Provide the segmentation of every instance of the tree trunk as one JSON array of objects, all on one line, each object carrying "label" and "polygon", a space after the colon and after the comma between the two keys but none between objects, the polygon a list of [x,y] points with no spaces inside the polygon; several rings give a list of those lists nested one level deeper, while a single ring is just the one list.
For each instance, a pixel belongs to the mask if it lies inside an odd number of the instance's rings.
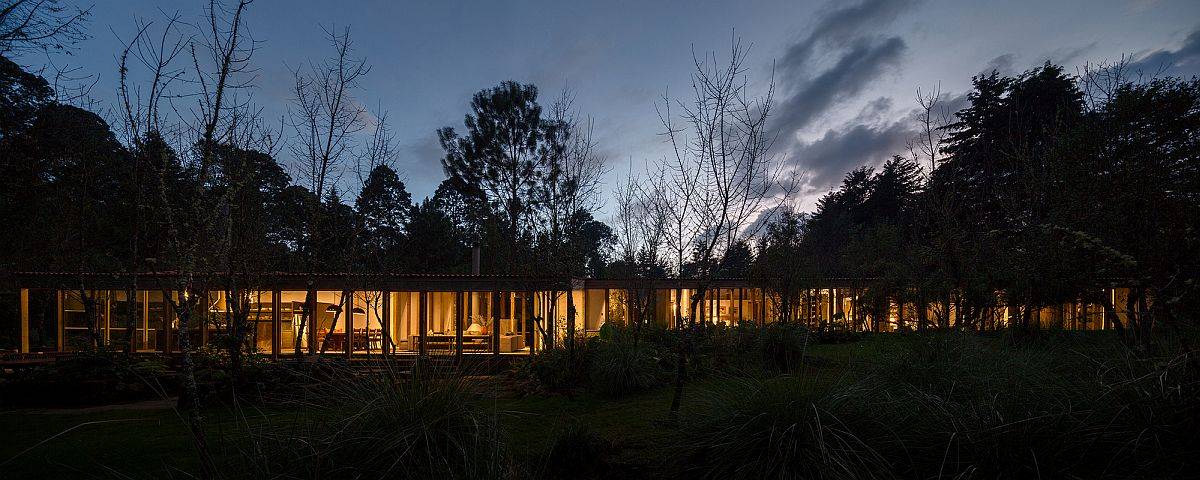
[{"label": "tree trunk", "polygon": [[183,307],[171,301],[176,307],[176,314],[179,321],[179,339],[182,356],[180,367],[180,373],[182,377],[183,391],[178,400],[179,408],[183,409],[187,414],[189,429],[201,463],[201,478],[213,478],[215,474],[215,469],[207,447],[206,434],[203,428],[203,419],[200,409],[200,401],[192,357],[189,331],[193,304],[196,300],[185,301]]}]

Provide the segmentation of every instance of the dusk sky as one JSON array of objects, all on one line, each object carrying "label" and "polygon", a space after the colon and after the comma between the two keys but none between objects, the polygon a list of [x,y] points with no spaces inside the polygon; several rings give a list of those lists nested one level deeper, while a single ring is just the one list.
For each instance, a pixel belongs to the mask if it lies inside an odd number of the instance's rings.
[{"label": "dusk sky", "polygon": [[[995,68],[1010,75],[1052,60],[1073,72],[1085,62],[1112,61],[1128,55],[1145,70],[1188,76],[1200,73],[1200,2],[1191,0],[965,2],[961,1],[869,0],[859,3],[768,1],[724,2],[481,2],[305,1],[256,0],[246,20],[259,47],[253,60],[259,74],[254,98],[269,118],[285,115],[292,79],[288,68],[327,55],[329,48],[320,26],[350,27],[357,50],[374,67],[356,94],[362,105],[387,111],[402,147],[396,166],[416,199],[429,195],[443,177],[435,129],[446,126],[460,127],[472,93],[508,79],[539,85],[545,106],[567,85],[576,93],[579,110],[595,119],[597,140],[611,170],[605,191],[611,191],[618,177],[643,171],[646,162],[667,154],[654,106],[665,90],[684,96],[692,66],[691,51],[726,53],[733,35],[753,46],[748,60],[750,81],[759,88],[765,86],[774,63],[778,92],[773,128],[779,135],[775,152],[805,171],[804,208],[838,181],[847,170],[903,153],[915,126],[910,120],[916,90],[940,87],[948,100],[961,99],[975,74]],[[177,9],[194,19],[205,2],[105,1],[96,3],[87,39],[66,61],[99,78],[91,94],[104,110],[113,106],[120,41],[133,35],[135,15],[154,21]],[[279,161],[292,165],[285,150]]]}]

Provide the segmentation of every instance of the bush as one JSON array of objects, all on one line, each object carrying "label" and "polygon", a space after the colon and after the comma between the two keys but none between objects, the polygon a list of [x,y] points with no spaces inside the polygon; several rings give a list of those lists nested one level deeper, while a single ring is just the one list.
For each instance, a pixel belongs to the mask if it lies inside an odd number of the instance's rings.
[{"label": "bush", "polygon": [[511,376],[521,389],[529,393],[567,393],[586,385],[593,347],[598,343],[595,339],[589,340],[579,336],[576,340],[574,353],[564,346],[541,350],[525,359],[517,360]]},{"label": "bush", "polygon": [[699,396],[700,404],[695,412],[687,412],[676,448],[682,453],[675,466],[685,477],[749,479],[768,478],[886,478],[887,464],[871,448],[841,426],[834,416],[826,411],[827,398],[813,396],[811,384],[792,378],[781,381],[746,379],[735,380],[706,390]]},{"label": "bush", "polygon": [[705,477],[844,478],[1179,478],[1197,470],[1200,462],[1189,449],[1200,443],[1200,385],[1187,375],[1183,357],[1137,358],[1111,340],[1058,342],[1052,338],[1014,348],[1000,341],[965,334],[941,333],[913,338],[906,347],[872,357],[872,362],[856,365],[856,371],[814,396],[808,379],[782,376],[768,381],[745,379],[700,394],[700,409],[684,418],[679,443],[687,470]]},{"label": "bush", "polygon": [[798,323],[777,323],[769,324],[760,330],[760,342],[757,346],[764,365],[769,368],[784,372],[792,372],[800,367],[806,350],[811,338],[809,330]]},{"label": "bush", "polygon": [[273,418],[264,427],[250,431],[248,444],[224,466],[228,476],[244,478],[496,478],[511,477],[513,466],[497,424],[497,416],[480,408],[474,400],[469,381],[461,372],[421,370],[403,372],[392,367],[375,373],[347,370],[318,381],[309,389],[290,398],[289,418]]},{"label": "bush", "polygon": [[155,355],[130,355],[120,352],[101,350],[62,358],[51,364],[14,372],[12,376],[0,382],[0,407],[73,407],[119,403],[161,398],[174,380],[163,357]]},{"label": "bush", "polygon": [[631,339],[615,337],[612,341],[599,343],[594,350],[593,356],[590,362],[590,384],[593,390],[600,394],[617,397],[646,391],[663,384],[667,376],[660,359],[651,346],[641,343],[635,346]]}]

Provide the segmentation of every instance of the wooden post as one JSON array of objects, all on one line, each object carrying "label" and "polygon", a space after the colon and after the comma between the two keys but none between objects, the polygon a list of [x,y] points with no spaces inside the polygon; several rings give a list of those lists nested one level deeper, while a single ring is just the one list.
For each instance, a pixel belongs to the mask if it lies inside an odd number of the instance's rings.
[{"label": "wooden post", "polygon": [[499,355],[500,351],[499,341],[500,337],[500,310],[503,304],[500,298],[500,294],[499,290],[493,289],[491,299],[491,311],[493,320],[492,327],[489,332],[491,339],[493,355]]},{"label": "wooden post", "polygon": [[30,339],[29,310],[29,289],[21,289],[19,296],[19,305],[20,323],[19,330],[20,340],[19,353],[30,353]]},{"label": "wooden post", "polygon": [[456,364],[461,364],[463,352],[463,344],[464,304],[464,299],[470,296],[460,291],[455,293],[455,312],[454,316],[455,322],[455,356]]},{"label": "wooden post", "polygon": [[419,357],[424,357],[427,353],[427,337],[426,333],[428,320],[426,313],[426,298],[427,292],[423,290],[418,293],[418,353]]},{"label": "wooden post", "polygon": [[391,292],[384,289],[381,293],[381,308],[382,314],[380,319],[381,337],[381,344],[380,349],[382,355],[386,356],[391,353],[392,334],[391,325]]},{"label": "wooden post", "polygon": [[280,354],[282,341],[281,312],[281,291],[277,290],[273,290],[271,294],[272,310],[272,359],[278,359]]},{"label": "wooden post", "polygon": [[352,357],[354,337],[354,314],[353,310],[354,304],[354,291],[343,292],[344,300],[344,311],[343,313],[344,319],[343,323],[345,332],[344,339],[344,351],[347,361]]},{"label": "wooden post", "polygon": [[307,327],[307,332],[303,333],[308,337],[308,351],[311,356],[317,352],[316,338],[317,326],[319,315],[317,307],[319,303],[317,300],[317,293],[314,285],[310,284],[306,295],[311,299],[306,307],[308,311],[309,319]]}]

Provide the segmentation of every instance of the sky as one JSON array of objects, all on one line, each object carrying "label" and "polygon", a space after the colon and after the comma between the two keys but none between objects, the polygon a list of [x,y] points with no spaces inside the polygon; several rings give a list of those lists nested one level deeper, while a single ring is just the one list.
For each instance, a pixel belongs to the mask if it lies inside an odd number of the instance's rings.
[{"label": "sky", "polygon": [[[805,210],[838,183],[846,172],[861,165],[878,165],[895,154],[906,153],[906,142],[915,134],[913,116],[917,89],[941,91],[945,105],[962,106],[973,75],[992,70],[1013,75],[1051,60],[1075,72],[1085,64],[1129,58],[1138,70],[1185,76],[1200,74],[1200,0],[1137,0],[1092,1],[870,0],[823,2],[759,0],[727,1],[505,1],[452,2],[255,0],[246,21],[256,43],[253,100],[268,118],[283,118],[291,99],[291,68],[322,58],[331,51],[321,29],[350,27],[356,54],[373,66],[354,96],[374,111],[386,111],[400,147],[395,165],[415,199],[431,195],[443,176],[435,130],[449,125],[460,129],[472,94],[506,80],[538,84],[545,106],[565,87],[575,93],[577,109],[594,120],[594,137],[609,170],[603,192],[612,191],[621,177],[645,173],[649,163],[668,154],[655,106],[688,90],[693,54],[714,51],[721,60],[735,37],[750,48],[745,72],[752,88],[761,93],[773,78],[776,87],[775,110],[768,128],[779,137],[772,152],[804,174],[798,204]],[[179,11],[185,18],[198,19],[205,1],[102,0],[94,4],[89,34],[70,55],[51,58],[56,66],[76,68],[92,77],[95,109],[115,107],[118,56],[124,41],[134,36],[136,18],[161,22],[165,14]],[[285,148],[278,159],[285,165],[296,165]]]}]

